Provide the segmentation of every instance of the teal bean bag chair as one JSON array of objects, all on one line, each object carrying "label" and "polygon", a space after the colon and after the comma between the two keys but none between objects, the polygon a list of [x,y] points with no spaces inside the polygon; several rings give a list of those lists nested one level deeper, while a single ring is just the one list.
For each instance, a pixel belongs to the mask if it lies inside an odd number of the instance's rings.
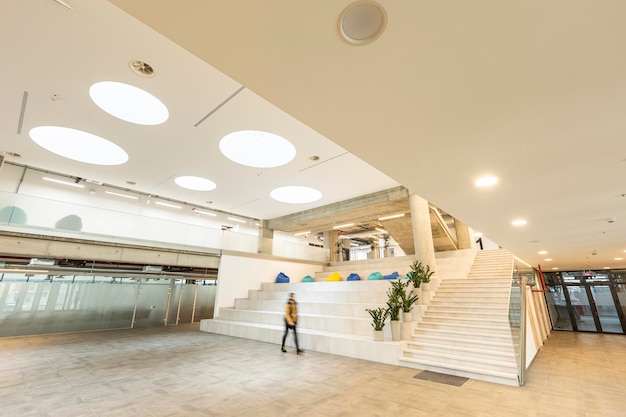
[{"label": "teal bean bag chair", "polygon": [[381,280],[382,278],[382,274],[379,272],[374,272],[368,275],[367,280]]},{"label": "teal bean bag chair", "polygon": [[313,282],[315,281],[313,277],[309,275],[305,276],[302,280],[302,282]]}]

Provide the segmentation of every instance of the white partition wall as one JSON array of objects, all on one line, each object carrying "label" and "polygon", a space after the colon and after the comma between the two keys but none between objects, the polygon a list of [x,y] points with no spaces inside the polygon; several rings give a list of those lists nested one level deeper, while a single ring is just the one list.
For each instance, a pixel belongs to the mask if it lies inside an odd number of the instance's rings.
[{"label": "white partition wall", "polygon": [[218,275],[218,285],[215,303],[214,317],[218,317],[220,307],[232,307],[236,298],[247,298],[248,290],[260,288],[262,282],[270,282],[274,281],[278,273],[282,272],[289,276],[292,282],[299,282],[306,275],[314,276],[316,272],[321,272],[323,268],[321,264],[283,261],[278,260],[223,254],[221,260]]}]

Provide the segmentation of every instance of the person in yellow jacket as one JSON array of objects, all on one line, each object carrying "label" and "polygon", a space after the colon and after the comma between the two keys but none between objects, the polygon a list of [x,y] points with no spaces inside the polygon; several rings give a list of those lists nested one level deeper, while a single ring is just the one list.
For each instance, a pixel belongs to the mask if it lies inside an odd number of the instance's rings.
[{"label": "person in yellow jacket", "polygon": [[295,293],[290,293],[289,298],[285,306],[285,332],[282,341],[281,352],[287,352],[285,344],[289,329],[293,329],[294,336],[297,354],[304,353],[299,347],[296,328],[297,322],[297,304],[295,300]]}]

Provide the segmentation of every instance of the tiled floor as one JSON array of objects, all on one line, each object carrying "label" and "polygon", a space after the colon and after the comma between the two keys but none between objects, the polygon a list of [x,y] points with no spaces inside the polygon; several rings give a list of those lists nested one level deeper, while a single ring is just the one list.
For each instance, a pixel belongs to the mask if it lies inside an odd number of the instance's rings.
[{"label": "tiled floor", "polygon": [[626,417],[626,336],[554,332],[538,356],[529,373],[526,387],[515,388],[471,380],[458,387],[415,379],[416,370],[314,352],[298,355],[291,351],[283,355],[277,345],[199,332],[197,326],[173,327],[0,339],[0,416],[32,416],[151,416],[239,416],[437,416],[456,417],[473,416],[506,417],[510,416],[609,417]]}]

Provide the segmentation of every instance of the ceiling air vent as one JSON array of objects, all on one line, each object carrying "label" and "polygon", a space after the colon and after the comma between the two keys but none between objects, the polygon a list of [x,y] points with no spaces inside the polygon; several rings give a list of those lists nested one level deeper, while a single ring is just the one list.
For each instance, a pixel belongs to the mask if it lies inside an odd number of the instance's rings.
[{"label": "ceiling air vent", "polygon": [[134,60],[130,62],[130,67],[133,72],[141,76],[146,77],[150,77],[154,76],[155,72],[152,66],[145,62],[138,60]]}]

